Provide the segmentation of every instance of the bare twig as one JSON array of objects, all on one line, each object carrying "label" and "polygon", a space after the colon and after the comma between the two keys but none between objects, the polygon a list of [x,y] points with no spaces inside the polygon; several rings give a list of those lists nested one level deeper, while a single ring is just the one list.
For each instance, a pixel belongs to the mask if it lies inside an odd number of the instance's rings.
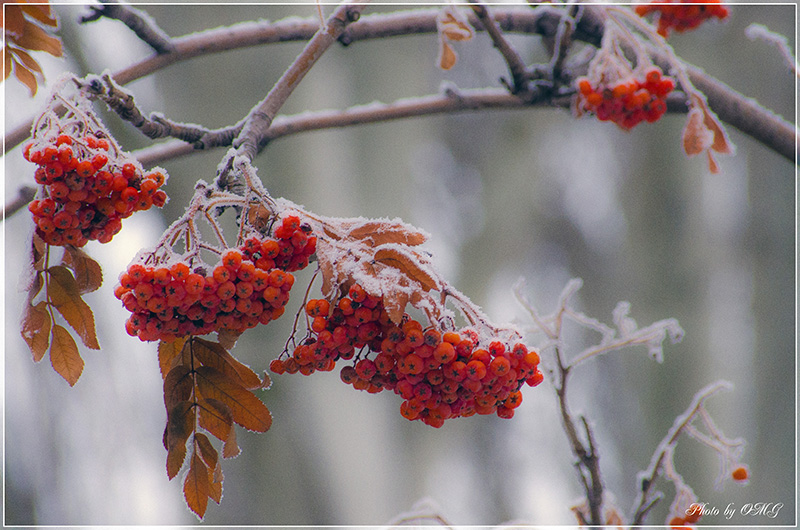
[{"label": "bare twig", "polygon": [[525,65],[521,57],[517,51],[508,41],[489,12],[488,8],[477,0],[468,0],[471,4],[472,8],[494,44],[505,60],[508,66],[512,81],[509,87],[514,94],[519,94],[526,91],[528,78]]},{"label": "bare twig", "polygon": [[129,122],[139,129],[143,134],[153,139],[168,137],[173,137],[186,142],[193,143],[198,141],[210,131],[200,126],[173,122],[156,113],[152,113],[149,118],[145,117],[135,104],[133,95],[124,90],[116,84],[108,73],[101,76],[89,76],[84,80],[75,79],[75,84],[89,95],[101,100],[105,103],[124,120]]},{"label": "bare twig", "polygon": [[171,53],[174,49],[174,44],[170,38],[155,22],[149,15],[133,7],[110,0],[101,0],[101,5],[88,6],[93,12],[81,18],[81,22],[85,23],[97,20],[102,17],[112,18],[121,21],[126,25],[143,41],[159,54]]},{"label": "bare twig", "polygon": [[[312,18],[307,20],[291,19],[275,22],[261,21],[220,28],[172,39],[175,48],[169,53],[154,55],[112,74],[113,79],[121,86],[173,64],[199,56],[251,46],[289,41],[309,40],[319,28],[318,19]],[[691,82],[707,95],[709,104],[719,117],[793,162],[795,158],[796,134],[792,125],[741,94],[708,76],[699,69],[689,66]],[[415,10],[406,12],[365,16],[347,27],[337,39],[346,45],[360,40],[436,32],[436,10]],[[546,6],[540,6],[535,9],[493,8],[493,18],[502,31],[555,37],[562,18],[562,11]],[[572,38],[598,46],[603,34],[604,22],[600,6],[583,6],[583,11],[575,26]],[[29,136],[32,119],[8,131],[6,138],[6,149],[12,149]],[[476,28],[482,27],[475,14],[469,22]],[[737,115],[740,109],[745,115]]]},{"label": "bare twig", "polygon": [[263,100],[251,110],[234,144],[240,154],[252,161],[260,149],[267,130],[278,112],[286,100],[310,69],[327,49],[334,44],[347,26],[358,19],[362,10],[366,7],[365,4],[355,3],[340,5],[329,18],[325,26],[317,31],[294,62],[283,74]]},{"label": "bare twig", "polygon": [[732,385],[724,381],[718,381],[707,386],[696,393],[692,402],[685,412],[677,417],[672,427],[659,444],[647,470],[639,474],[638,479],[640,483],[631,521],[634,526],[643,525],[648,513],[659,499],[653,489],[656,481],[664,468],[665,463],[673,450],[678,438],[688,427],[702,408],[705,400],[720,391],[730,389]]}]

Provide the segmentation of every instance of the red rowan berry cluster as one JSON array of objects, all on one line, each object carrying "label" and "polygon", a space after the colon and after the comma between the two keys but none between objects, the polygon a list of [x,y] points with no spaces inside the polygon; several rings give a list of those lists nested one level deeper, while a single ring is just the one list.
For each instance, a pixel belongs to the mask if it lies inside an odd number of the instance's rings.
[{"label": "red rowan berry cluster", "polygon": [[[385,309],[381,298],[367,294],[361,286],[354,284],[345,296],[340,298],[334,307],[325,299],[311,300],[306,304],[305,312],[311,319],[311,336],[296,348],[290,358],[273,360],[269,367],[276,373],[301,373],[307,376],[316,371],[331,371],[339,359],[355,361],[341,369],[340,375],[344,382],[371,393],[389,390],[403,397],[400,413],[409,420],[418,420],[435,427],[440,427],[446,419],[481,414],[495,414],[503,418],[511,418],[522,400],[520,389],[524,382],[534,387],[544,379],[538,368],[539,355],[521,343],[510,345],[498,340],[491,341],[486,348],[480,347],[478,334],[470,329],[442,332],[432,327],[423,328],[422,324],[405,314],[399,326],[393,323]],[[365,348],[375,356],[361,355]]]},{"label": "red rowan berry cluster", "polygon": [[691,4],[685,2],[670,0],[658,0],[649,4],[635,6],[635,10],[638,15],[645,16],[650,13],[657,13],[657,32],[666,38],[671,30],[682,32],[695,28],[710,18],[726,19],[729,15],[729,9],[722,4],[721,0],[711,0],[703,4]]},{"label": "red rowan berry cluster", "polygon": [[274,232],[277,238],[249,238],[238,248],[225,251],[217,265],[211,270],[204,265],[192,266],[184,260],[168,266],[150,266],[135,262],[121,275],[115,294],[132,314],[126,324],[127,332],[143,341],[171,341],[178,337],[190,335],[201,335],[222,330],[242,332],[260,323],[265,324],[281,316],[284,312],[295,278],[289,271],[299,270],[307,265],[309,256],[315,252],[316,238],[293,216],[286,216]]},{"label": "red rowan berry cluster", "polygon": [[600,121],[612,121],[627,131],[644,120],[651,123],[658,120],[667,110],[666,97],[676,86],[672,78],[663,75],[658,67],[652,67],[647,70],[642,78],[631,76],[608,84],[602,81],[594,83],[587,77],[577,78],[579,110],[594,113]]},{"label": "red rowan berry cluster", "polygon": [[28,207],[34,218],[37,234],[47,243],[58,246],[69,245],[80,247],[92,239],[106,244],[121,229],[122,220],[137,211],[146,210],[153,206],[161,207],[166,203],[167,195],[161,188],[167,178],[159,169],[144,174],[140,164],[130,158],[117,154],[105,137],[93,134],[77,135],[60,131],[45,140],[36,140],[28,144],[24,151],[25,159],[39,166],[33,176],[41,188],[39,197],[31,202]]}]

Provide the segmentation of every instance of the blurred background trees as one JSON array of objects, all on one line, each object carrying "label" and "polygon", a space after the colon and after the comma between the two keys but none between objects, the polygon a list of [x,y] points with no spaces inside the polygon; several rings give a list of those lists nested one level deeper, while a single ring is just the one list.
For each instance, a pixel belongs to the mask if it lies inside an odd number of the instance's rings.
[{"label": "blurred background trees", "polygon": [[[786,505],[774,521],[706,517],[706,524],[791,524],[796,518],[794,470],[796,374],[795,337],[795,165],[730,127],[736,155],[719,159],[721,174],[711,175],[702,159],[686,159],[679,144],[684,116],[671,115],[627,133],[588,117],[576,120],[568,110],[538,109],[445,115],[303,134],[274,141],[254,162],[268,190],[327,216],[399,217],[433,234],[428,248],[445,276],[497,320],[532,324],[511,293],[517,279],[526,279],[526,294],[541,311],[549,312],[569,278],[583,278],[579,299],[582,311],[605,322],[620,299],[632,302],[632,317],[643,324],[674,316],[687,333],[682,343],[667,347],[662,366],[630,352],[603,357],[575,372],[570,403],[593,421],[607,488],[626,511],[636,495],[635,473],[646,467],[657,444],[699,388],[716,379],[730,380],[736,388],[708,402],[720,427],[748,441],[745,457],[753,474],[749,487],[714,490],[718,462],[710,451],[688,439],[678,446],[677,465],[703,502],[722,508],[729,503],[780,502]],[[226,464],[223,504],[209,508],[207,524],[382,524],[426,497],[434,499],[447,519],[458,524],[495,524],[512,519],[537,524],[574,523],[569,508],[581,494],[548,383],[527,391],[513,421],[481,416],[449,422],[439,430],[400,417],[396,396],[352,391],[333,374],[275,376],[263,398],[275,416],[272,429],[264,435],[241,433],[242,455]],[[197,179],[212,180],[222,150],[167,161],[169,205],[131,218],[112,243],[85,248],[105,266],[105,286],[85,299],[95,308],[102,351],[85,353],[86,371],[73,389],[48,367],[33,364],[17,329],[24,295],[18,288],[32,226],[24,211],[5,220],[5,524],[187,524],[197,521],[182,503],[180,483],[166,481],[161,436],[165,418],[155,347],[125,335],[125,313],[111,293],[117,276],[139,248],[152,245],[170,222],[183,212]],[[437,93],[443,81],[462,87],[496,86],[506,67],[485,34],[458,45],[459,63],[447,73],[436,68],[437,36],[425,35],[359,42],[329,50],[286,103],[282,115]],[[232,124],[260,100],[303,46],[298,42],[210,55],[178,64],[128,85],[142,109],[213,128]],[[679,56],[785,117],[793,116],[796,81],[775,49],[744,37],[745,27],[757,22],[793,40],[794,8],[784,5],[734,5],[728,22],[670,38]],[[86,7],[57,5],[66,60],[41,58],[49,82],[65,69],[81,75],[119,69],[151,52],[117,21],[76,24]],[[317,15],[315,6],[142,5],[168,34],[175,36],[241,21]],[[238,357],[260,371],[281,351],[291,328],[290,316],[245,334],[235,348]],[[15,126],[36,113],[48,91],[43,87],[32,101],[25,86],[5,84],[6,128]],[[4,156],[6,197],[33,179],[17,148]],[[136,130],[112,116],[105,120],[123,146],[131,150],[150,145]],[[529,62],[547,59],[539,36],[510,36]],[[662,522],[668,502],[655,509],[651,522]],[[286,314],[292,315],[301,301],[294,296]],[[367,13],[398,9],[376,4]]]}]

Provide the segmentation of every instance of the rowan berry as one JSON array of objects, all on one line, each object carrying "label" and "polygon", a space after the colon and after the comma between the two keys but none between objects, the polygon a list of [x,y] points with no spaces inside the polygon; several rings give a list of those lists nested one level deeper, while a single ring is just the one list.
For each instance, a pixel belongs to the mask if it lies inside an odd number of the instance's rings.
[{"label": "rowan berry", "polygon": [[732,471],[731,475],[734,481],[741,482],[746,482],[749,478],[749,469],[745,466],[739,466]]}]

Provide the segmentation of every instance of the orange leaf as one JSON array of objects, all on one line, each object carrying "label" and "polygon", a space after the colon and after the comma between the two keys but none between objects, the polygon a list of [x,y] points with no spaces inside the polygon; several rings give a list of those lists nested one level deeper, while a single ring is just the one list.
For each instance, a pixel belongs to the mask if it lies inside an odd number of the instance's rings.
[{"label": "orange leaf", "polygon": [[696,155],[708,149],[713,140],[713,136],[704,123],[704,116],[702,110],[694,106],[689,112],[686,124],[683,133],[683,145],[685,153],[690,156]]},{"label": "orange leaf", "polygon": [[50,355],[51,363],[56,372],[60,374],[72,387],[76,383],[80,376],[84,366],[84,362],[79,353],[76,343],[67,329],[59,325],[54,325],[52,331],[52,342],[50,350]]},{"label": "orange leaf", "polygon": [[4,6],[5,10],[3,22],[2,26],[6,35],[15,37],[19,37],[25,32],[25,26],[30,23],[25,19],[22,7],[21,5],[9,4]]},{"label": "orange leaf", "polygon": [[235,429],[231,429],[229,437],[225,441],[223,448],[223,458],[227,459],[236,457],[241,453],[240,449],[237,443],[236,438]]},{"label": "orange leaf", "polygon": [[391,321],[395,324],[399,326],[402,320],[409,298],[408,294],[400,290],[396,290],[384,295],[384,307]]},{"label": "orange leaf", "polygon": [[184,481],[184,485],[183,489],[186,502],[189,508],[201,519],[202,519],[206,510],[210,491],[209,478],[209,472],[205,464],[197,453],[193,452],[191,458],[189,470]]},{"label": "orange leaf", "polygon": [[388,243],[392,243],[403,244],[413,246],[419,245],[425,242],[427,238],[425,234],[421,232],[412,230],[411,228],[403,223],[399,222],[370,221],[362,224],[350,231],[347,238],[357,239],[361,239],[368,243],[372,247]]},{"label": "orange leaf", "polygon": [[218,461],[218,453],[211,443],[208,437],[202,433],[197,433],[193,436],[201,457],[210,470],[216,468]]},{"label": "orange leaf", "polygon": [[232,349],[235,345],[239,338],[242,334],[242,332],[225,329],[217,331],[217,336],[219,344],[224,348],[228,350]]},{"label": "orange leaf", "polygon": [[263,383],[257,374],[251,369],[237,360],[224,348],[220,344],[209,341],[203,339],[195,338],[192,344],[192,352],[200,363],[213,368],[219,372],[229,377],[246,389],[250,390],[262,387]]},{"label": "orange leaf", "polygon": [[101,265],[79,248],[71,246],[66,246],[62,261],[63,264],[72,269],[78,288],[79,293],[83,294],[97,290],[102,284],[103,279]]},{"label": "orange leaf", "polygon": [[271,213],[263,205],[257,204],[252,206],[248,209],[247,216],[249,222],[253,227],[262,232],[266,233],[269,227],[269,223],[272,217]]},{"label": "orange leaf", "polygon": [[710,149],[725,154],[730,154],[733,152],[733,148],[724,130],[712,111],[706,106],[703,107],[704,121],[704,126],[713,133],[713,142]]},{"label": "orange leaf", "polygon": [[265,405],[252,393],[228,376],[208,366],[201,366],[196,369],[198,387],[201,394],[206,398],[216,399],[226,404],[231,410],[233,419],[236,423],[249,430],[259,432],[265,432],[270,428],[272,420],[271,414]]},{"label": "orange leaf", "polygon": [[55,27],[59,24],[57,20],[51,13],[50,5],[23,5],[22,9],[25,13],[43,24]]},{"label": "orange leaf", "polygon": [[64,318],[77,333],[85,345],[92,349],[99,349],[99,344],[97,340],[93,314],[89,306],[84,302],[80,296],[78,284],[68,269],[63,266],[53,266],[47,270],[51,280],[48,286],[48,298]]},{"label": "orange leaf", "polygon": [[233,432],[233,417],[230,408],[224,403],[218,400],[211,398],[198,400],[199,426],[204,429],[216,437],[223,442],[227,441]]},{"label": "orange leaf", "polygon": [[42,301],[34,306],[28,305],[22,321],[21,332],[23,338],[26,342],[31,350],[35,362],[39,362],[44,356],[49,346],[51,322],[51,318],[46,306],[46,302]]},{"label": "orange leaf", "polygon": [[438,63],[440,68],[444,70],[449,70],[457,63],[457,56],[454,50],[444,38],[440,38],[440,49]]},{"label": "orange leaf", "polygon": [[35,96],[38,88],[38,84],[35,75],[21,63],[14,60],[14,66],[13,70],[15,77],[29,88],[31,97]]},{"label": "orange leaf", "polygon": [[409,278],[419,283],[423,290],[427,291],[439,289],[438,282],[420,266],[415,255],[400,250],[400,249],[388,247],[390,248],[381,248],[375,252],[374,259],[382,264],[390,266],[399,270]]},{"label": "orange leaf", "polygon": [[217,462],[216,466],[211,474],[209,487],[209,498],[213,499],[218,505],[221,501],[222,495],[222,488],[223,476],[219,462]]},{"label": "orange leaf", "polygon": [[41,67],[37,61],[26,52],[20,49],[12,49],[15,56],[30,70],[37,73],[41,74],[43,73]]},{"label": "orange leaf", "polygon": [[188,401],[183,401],[174,406],[168,413],[167,425],[165,435],[165,443],[168,452],[167,457],[167,473],[170,480],[175,477],[183,465],[186,454],[186,443],[189,437],[194,430],[195,419],[194,408],[192,403]]},{"label": "orange leaf", "polygon": [[4,79],[8,79],[13,70],[14,58],[7,45],[3,50],[4,59]]},{"label": "orange leaf", "polygon": [[20,47],[34,51],[44,51],[56,57],[62,56],[62,47],[60,39],[47,34],[42,28],[33,24],[27,24],[24,33],[19,37],[12,38],[11,41]]},{"label": "orange leaf", "polygon": [[180,364],[189,364],[187,363],[180,363],[180,358],[187,340],[184,336],[171,342],[160,341],[158,348],[158,357],[160,369],[162,375],[162,379],[166,377],[169,372],[176,366]]}]

